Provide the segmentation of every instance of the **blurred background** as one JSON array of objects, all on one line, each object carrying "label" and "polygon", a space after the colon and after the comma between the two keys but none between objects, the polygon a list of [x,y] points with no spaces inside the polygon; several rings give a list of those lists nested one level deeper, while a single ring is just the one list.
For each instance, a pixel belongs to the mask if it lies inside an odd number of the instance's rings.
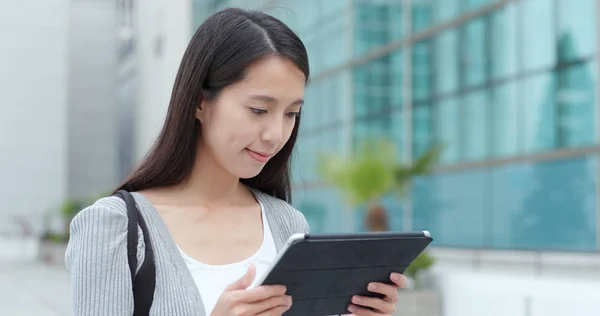
[{"label": "blurred background", "polygon": [[598,64],[600,0],[140,0],[0,0],[0,201],[0,315],[70,315],[70,286],[63,259],[70,219],[82,208],[110,192],[145,154],[162,125],[179,61],[194,31],[211,13],[232,6],[262,10],[283,20],[298,34],[308,48],[312,77],[307,91],[299,140],[293,163],[293,205],[305,214],[313,232],[429,230],[435,242],[408,270],[412,286],[404,293],[398,315],[489,316],[528,316],[591,315],[600,309],[600,150]]}]

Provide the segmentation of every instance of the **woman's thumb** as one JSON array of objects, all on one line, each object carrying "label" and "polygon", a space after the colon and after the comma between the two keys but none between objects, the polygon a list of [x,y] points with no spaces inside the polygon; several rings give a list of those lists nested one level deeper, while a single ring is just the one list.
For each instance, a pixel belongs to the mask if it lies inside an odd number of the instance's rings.
[{"label": "woman's thumb", "polygon": [[225,291],[229,291],[242,290],[246,289],[252,282],[254,280],[256,273],[256,269],[254,265],[250,264],[246,273],[246,274],[236,281],[228,286]]}]

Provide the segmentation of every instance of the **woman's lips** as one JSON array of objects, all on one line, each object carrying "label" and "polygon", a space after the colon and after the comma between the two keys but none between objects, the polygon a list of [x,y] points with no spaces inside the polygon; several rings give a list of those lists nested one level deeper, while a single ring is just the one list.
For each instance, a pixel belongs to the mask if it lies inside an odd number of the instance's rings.
[{"label": "woman's lips", "polygon": [[254,159],[262,163],[266,163],[272,156],[272,154],[271,154],[256,152],[247,148],[246,149],[247,153]]}]

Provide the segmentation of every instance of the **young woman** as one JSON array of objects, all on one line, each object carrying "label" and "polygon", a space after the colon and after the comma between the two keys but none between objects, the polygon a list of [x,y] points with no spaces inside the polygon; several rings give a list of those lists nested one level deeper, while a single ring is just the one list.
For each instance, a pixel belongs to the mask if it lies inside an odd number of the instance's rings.
[{"label": "young woman", "polygon": [[[297,137],[305,86],[309,77],[307,53],[301,40],[280,21],[264,13],[227,9],[208,18],[192,38],[177,74],[166,119],[154,147],[133,173],[117,188],[131,192],[147,226],[154,253],[156,286],[150,315],[213,315],[282,315],[293,303],[283,286],[264,286],[246,289],[257,273],[262,273],[291,234],[309,231],[304,216],[290,205],[290,159]],[[117,197],[105,197],[81,211],[71,223],[71,236],[65,261],[71,273],[75,315],[133,315],[132,281],[127,258],[127,216],[125,203]],[[357,315],[375,315],[392,314],[399,290],[407,281],[402,275],[394,274],[390,277],[398,286],[375,283],[368,289],[386,295],[383,299],[356,297],[348,310]],[[138,228],[138,270],[144,259],[144,236]]]}]

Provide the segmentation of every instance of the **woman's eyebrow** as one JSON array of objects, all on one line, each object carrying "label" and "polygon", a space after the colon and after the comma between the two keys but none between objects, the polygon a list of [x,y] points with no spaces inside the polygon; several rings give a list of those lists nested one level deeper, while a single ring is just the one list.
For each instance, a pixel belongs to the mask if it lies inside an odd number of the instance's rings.
[{"label": "woman's eyebrow", "polygon": [[[271,96],[258,94],[254,94],[250,96],[250,99],[262,101],[268,103],[277,103],[278,101],[277,99]],[[291,103],[291,105],[301,105],[304,103],[304,99],[302,98],[299,99]]]}]

